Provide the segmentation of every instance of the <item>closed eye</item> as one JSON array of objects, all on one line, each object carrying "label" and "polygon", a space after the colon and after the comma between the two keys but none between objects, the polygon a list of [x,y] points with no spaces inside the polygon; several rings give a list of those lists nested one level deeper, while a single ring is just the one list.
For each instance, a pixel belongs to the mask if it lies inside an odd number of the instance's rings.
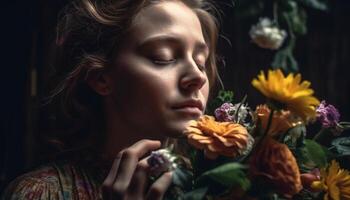
[{"label": "closed eye", "polygon": [[197,64],[198,68],[202,71],[206,70],[206,65],[204,64],[205,65],[199,64]]},{"label": "closed eye", "polygon": [[201,59],[196,59],[195,64],[196,62],[196,64],[199,69],[199,70],[204,71],[207,69],[207,62],[205,61],[199,60]]},{"label": "closed eye", "polygon": [[193,58],[196,63],[196,64],[201,71],[205,71],[207,67],[207,60],[208,60],[207,56],[206,56],[203,54],[198,54],[193,57],[195,58]]},{"label": "closed eye", "polygon": [[157,64],[158,65],[166,65],[174,63],[176,60],[176,59],[165,60],[153,59],[153,63]]}]

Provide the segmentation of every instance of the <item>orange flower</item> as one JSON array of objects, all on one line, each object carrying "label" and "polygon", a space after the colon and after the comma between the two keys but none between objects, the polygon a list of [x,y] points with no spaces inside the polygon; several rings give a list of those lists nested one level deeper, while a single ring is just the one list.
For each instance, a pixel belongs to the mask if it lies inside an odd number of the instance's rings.
[{"label": "orange flower", "polygon": [[[279,133],[283,133],[289,129],[298,125],[302,123],[301,121],[296,121],[298,120],[294,119],[290,111],[281,110],[279,111],[275,111],[272,118],[271,124],[269,128],[268,134],[271,136],[275,136]],[[268,122],[270,113],[271,112],[267,105],[259,105],[261,106],[257,106],[256,111],[257,116],[261,123],[262,132],[263,131],[265,131],[267,127]]]},{"label": "orange flower", "polygon": [[215,159],[219,155],[223,155],[229,157],[235,157],[243,154],[248,151],[251,147],[253,143],[253,139],[248,132],[244,126],[230,122],[219,122],[215,121],[214,117],[210,116],[204,115],[197,121],[191,120],[189,126],[185,132],[187,136],[189,143],[199,149],[204,149],[205,156],[211,159]]},{"label": "orange flower", "polygon": [[285,144],[282,144],[269,137],[263,141],[263,142],[259,148],[252,154],[249,162],[250,170],[250,175],[253,177],[261,177],[268,181],[279,193],[289,198],[298,193],[302,188],[299,169],[295,158],[289,149]]}]

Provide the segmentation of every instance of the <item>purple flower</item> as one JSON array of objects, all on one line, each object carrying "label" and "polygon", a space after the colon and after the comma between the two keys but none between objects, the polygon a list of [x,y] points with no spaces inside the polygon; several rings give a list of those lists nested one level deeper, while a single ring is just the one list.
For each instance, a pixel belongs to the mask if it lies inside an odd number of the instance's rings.
[{"label": "purple flower", "polygon": [[321,122],[323,127],[328,128],[335,127],[339,121],[340,115],[338,111],[333,105],[329,104],[327,105],[325,101],[322,101],[318,108],[316,110],[317,115],[317,119]]},{"label": "purple flower", "polygon": [[150,167],[150,171],[153,176],[157,176],[164,172],[174,170],[177,166],[176,162],[175,164],[176,157],[170,153],[171,152],[167,149],[159,149],[161,150],[153,151],[150,156],[147,160],[147,164],[148,163]]},{"label": "purple flower", "polygon": [[234,105],[231,103],[223,103],[220,107],[216,109],[214,113],[217,121],[226,122],[233,122],[238,123],[245,126],[249,126],[249,123],[246,123],[247,117],[252,115],[249,107],[245,104],[238,103]]},{"label": "purple flower", "polygon": [[231,103],[224,103],[218,108],[214,111],[215,116],[218,121],[225,121],[223,122],[233,121],[234,118],[233,113],[234,115],[234,105]]}]

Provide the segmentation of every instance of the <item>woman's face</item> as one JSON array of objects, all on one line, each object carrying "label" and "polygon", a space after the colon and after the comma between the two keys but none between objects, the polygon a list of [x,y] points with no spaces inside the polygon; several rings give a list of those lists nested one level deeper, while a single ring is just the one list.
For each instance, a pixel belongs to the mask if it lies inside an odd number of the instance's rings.
[{"label": "woman's face", "polygon": [[124,126],[126,126],[131,130],[146,134],[151,138],[160,138],[164,136],[177,136],[183,132],[189,120],[196,119],[203,114],[208,99],[209,85],[205,67],[209,52],[203,36],[200,22],[196,14],[180,1],[170,1],[156,4],[145,8],[136,16],[132,26],[115,59],[113,68],[110,74],[113,84],[111,98],[113,102],[113,108]]}]

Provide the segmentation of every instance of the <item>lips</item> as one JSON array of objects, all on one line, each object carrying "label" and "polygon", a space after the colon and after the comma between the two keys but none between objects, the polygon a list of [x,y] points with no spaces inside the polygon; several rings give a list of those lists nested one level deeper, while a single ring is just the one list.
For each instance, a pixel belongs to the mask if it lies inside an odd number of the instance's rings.
[{"label": "lips", "polygon": [[176,104],[172,107],[175,110],[186,114],[200,116],[203,112],[204,108],[203,103],[199,100],[189,100]]}]

